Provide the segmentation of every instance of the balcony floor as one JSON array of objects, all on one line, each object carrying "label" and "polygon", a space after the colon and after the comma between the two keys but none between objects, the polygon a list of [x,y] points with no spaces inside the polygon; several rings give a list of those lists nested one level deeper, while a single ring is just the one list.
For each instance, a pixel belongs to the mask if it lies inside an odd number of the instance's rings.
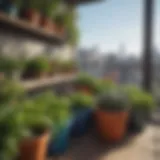
[{"label": "balcony floor", "polygon": [[[89,133],[89,134],[83,137],[76,139],[72,140],[72,143],[69,150],[68,150],[66,154],[60,157],[55,157],[48,160],[143,160],[143,159],[147,160],[151,160],[160,159],[157,157],[155,157],[158,152],[158,147],[160,150],[160,143],[158,145],[158,140],[160,141],[160,125],[157,125],[149,124],[142,133],[135,135],[130,136],[126,138],[122,144],[114,145],[110,145],[106,143],[100,141],[95,134],[93,134]],[[160,157],[160,152],[159,155]]]}]

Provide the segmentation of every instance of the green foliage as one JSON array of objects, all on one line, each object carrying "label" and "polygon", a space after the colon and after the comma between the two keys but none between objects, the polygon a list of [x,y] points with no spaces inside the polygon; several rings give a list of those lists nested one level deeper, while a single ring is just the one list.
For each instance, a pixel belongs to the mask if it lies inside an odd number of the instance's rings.
[{"label": "green foliage", "polygon": [[14,0],[14,3],[19,10],[21,8],[23,4],[23,0]]},{"label": "green foliage", "polygon": [[141,110],[151,110],[155,107],[155,103],[153,98],[151,94],[148,93],[143,91],[140,89],[133,86],[126,86],[128,87],[124,88],[125,91],[128,95],[130,101],[133,108]]},{"label": "green foliage", "polygon": [[80,74],[74,82],[75,85],[78,86],[85,86],[89,88],[94,91],[95,91],[96,87],[96,79],[94,77],[90,76],[87,74]]},{"label": "green foliage", "polygon": [[76,67],[76,63],[73,61],[62,61],[64,62],[60,62],[59,65],[59,70],[63,72],[66,72],[74,70]]},{"label": "green foliage", "polygon": [[69,44],[73,45],[73,46],[78,44],[79,36],[79,32],[78,28],[76,24],[76,16],[77,14],[75,9],[71,8],[68,12],[67,10],[67,13],[65,13],[66,18],[65,19],[65,27],[66,27],[69,40]]},{"label": "green foliage", "polygon": [[104,93],[98,97],[97,103],[97,107],[98,107],[105,110],[110,111],[122,111],[128,109],[130,108],[128,107],[131,107],[127,96],[123,91],[117,88],[117,89],[110,90],[105,93]]},{"label": "green foliage", "polygon": [[41,11],[44,16],[52,18],[57,10],[58,6],[59,6],[60,2],[59,0],[41,0]]},{"label": "green foliage", "polygon": [[99,94],[101,94],[105,92],[106,94],[106,92],[111,90],[112,89],[116,88],[117,86],[116,85],[113,81],[107,80],[96,80],[95,84],[96,88],[96,92]]},{"label": "green foliage", "polygon": [[10,80],[4,80],[6,79],[0,81],[0,103],[6,103],[19,100],[23,97],[25,92],[24,93],[24,88],[19,85],[19,84],[15,82]]},{"label": "green foliage", "polygon": [[6,76],[11,76],[13,72],[13,71],[22,70],[24,66],[24,62],[22,59],[22,61],[9,57],[5,56],[1,56],[0,59],[0,71],[5,73]]},{"label": "green foliage", "polygon": [[66,123],[66,121],[68,121],[70,114],[70,100],[68,98],[64,97],[58,97],[54,95],[54,94],[50,92],[46,92],[46,93],[41,94],[37,96],[34,100],[36,107],[35,106],[36,113],[38,112],[42,113],[45,117],[47,117],[52,121],[54,125],[59,126],[60,126]]},{"label": "green foliage", "polygon": [[14,105],[12,104],[2,105],[1,103],[0,108],[0,138],[1,136],[0,145],[0,159],[3,160],[10,160],[15,158],[18,153],[18,146],[19,142],[23,136],[25,132],[24,133],[23,126],[21,126],[20,113],[20,107],[22,106],[17,106],[15,103]]},{"label": "green foliage", "polygon": [[40,10],[41,5],[42,1],[43,0],[26,0],[28,1],[23,1],[23,6],[29,9]]},{"label": "green foliage", "polygon": [[28,61],[26,64],[26,70],[29,71],[34,72],[32,73],[37,73],[48,72],[50,68],[48,59],[45,57],[36,57],[36,58],[29,60]]},{"label": "green foliage", "polygon": [[94,103],[93,96],[82,94],[84,93],[76,92],[78,93],[73,93],[75,94],[71,95],[70,99],[71,97],[71,105],[72,107],[81,108],[89,108],[94,106]]}]

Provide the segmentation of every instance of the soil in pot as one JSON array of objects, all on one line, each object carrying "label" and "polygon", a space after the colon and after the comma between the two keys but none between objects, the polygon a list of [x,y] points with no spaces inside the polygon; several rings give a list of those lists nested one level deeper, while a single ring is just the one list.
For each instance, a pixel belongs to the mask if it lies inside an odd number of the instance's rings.
[{"label": "soil in pot", "polygon": [[47,149],[48,142],[49,138],[49,134],[50,135],[48,131],[43,131],[45,130],[39,129],[37,128],[34,132],[34,137],[24,139],[21,143],[20,146],[20,152],[19,159],[22,160],[44,160],[46,159]]},{"label": "soil in pot", "polygon": [[95,113],[95,121],[97,129],[102,139],[105,140],[112,142],[116,142],[121,141],[124,137],[126,133],[127,125],[128,121],[129,111],[118,111],[114,112],[110,111],[104,111],[100,109],[98,109]]}]

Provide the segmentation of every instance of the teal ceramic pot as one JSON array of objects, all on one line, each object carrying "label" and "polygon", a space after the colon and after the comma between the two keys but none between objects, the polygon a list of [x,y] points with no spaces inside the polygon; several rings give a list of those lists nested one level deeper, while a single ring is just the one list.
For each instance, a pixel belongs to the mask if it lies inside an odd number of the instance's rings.
[{"label": "teal ceramic pot", "polygon": [[48,155],[49,157],[55,155],[64,153],[68,148],[69,146],[70,138],[71,124],[70,122],[65,126],[61,127],[59,130],[56,134],[55,136],[53,133],[53,139],[52,137],[48,147]]},{"label": "teal ceramic pot", "polygon": [[73,118],[71,126],[71,135],[72,137],[76,137],[84,135],[89,129],[90,127],[91,129],[92,123],[91,125],[92,121],[91,122],[93,112],[92,109],[88,108],[82,108],[84,109],[77,108],[73,110]]}]

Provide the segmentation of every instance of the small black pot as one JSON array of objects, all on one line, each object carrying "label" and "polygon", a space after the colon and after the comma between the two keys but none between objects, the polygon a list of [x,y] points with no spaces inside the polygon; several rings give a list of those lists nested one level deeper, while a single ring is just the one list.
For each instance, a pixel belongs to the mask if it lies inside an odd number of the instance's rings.
[{"label": "small black pot", "polygon": [[145,116],[143,112],[139,110],[136,110],[132,109],[130,115],[128,125],[128,132],[133,133],[142,131],[144,129],[146,122]]}]

